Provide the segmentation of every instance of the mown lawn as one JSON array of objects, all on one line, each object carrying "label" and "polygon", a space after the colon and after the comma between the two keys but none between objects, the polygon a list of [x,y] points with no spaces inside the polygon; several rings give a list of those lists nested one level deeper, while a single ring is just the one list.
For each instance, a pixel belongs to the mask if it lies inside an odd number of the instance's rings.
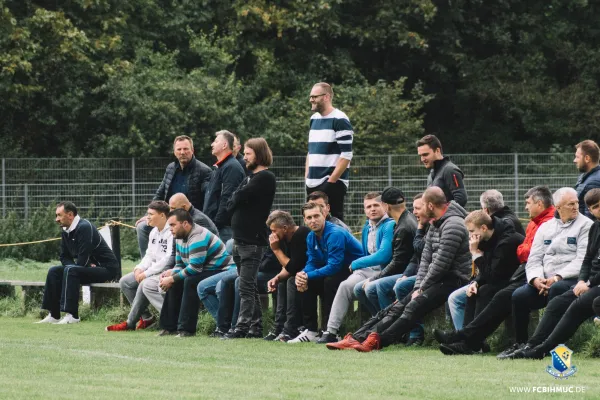
[{"label": "mown lawn", "polygon": [[[0,259],[0,280],[14,280],[37,281],[44,282],[49,268],[55,265],[60,265],[58,258],[52,262],[40,262],[28,260]],[[139,261],[122,260],[122,267],[123,275],[132,271],[135,266]]]},{"label": "mown lawn", "polygon": [[528,395],[510,393],[510,387],[566,386],[585,387],[585,394],[532,394],[528,397],[553,398],[600,398],[600,359],[582,358],[575,354],[574,361],[579,371],[570,379],[558,382],[544,371],[549,359],[541,361],[498,361],[492,356],[473,356],[449,357],[432,348],[406,348],[398,346],[374,353],[363,354],[352,351],[334,352],[314,344],[291,345],[253,340],[224,341],[203,336],[183,339],[155,336],[156,332],[138,332],[108,333],[103,330],[105,324],[96,321],[67,326],[35,325],[33,317],[20,318],[0,318],[0,399],[47,398],[104,398],[135,399],[139,398],[262,399],[278,398],[305,399],[398,399],[403,398],[426,399],[493,399],[522,398]]}]

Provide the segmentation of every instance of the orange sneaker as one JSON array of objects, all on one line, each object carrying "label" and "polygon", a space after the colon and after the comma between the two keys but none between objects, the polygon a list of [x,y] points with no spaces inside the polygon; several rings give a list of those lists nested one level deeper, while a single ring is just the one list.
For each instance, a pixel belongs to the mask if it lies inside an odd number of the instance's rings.
[{"label": "orange sneaker", "polygon": [[350,349],[354,348],[354,346],[360,345],[360,342],[359,342],[352,337],[351,333],[348,333],[344,338],[343,340],[333,343],[328,343],[327,342],[326,347],[331,350],[337,350]]},{"label": "orange sneaker", "polygon": [[136,326],[136,330],[139,330],[146,329],[151,326],[157,321],[153,315],[150,319],[146,320],[145,320],[142,318],[141,317]]},{"label": "orange sneaker", "polygon": [[354,346],[355,349],[360,352],[370,352],[374,350],[378,350],[381,348],[380,343],[380,337],[378,333],[372,332],[374,333],[369,334],[369,335],[366,340],[362,342],[363,343],[357,346]]},{"label": "orange sneaker", "polygon": [[127,321],[125,321],[118,324],[108,326],[104,329],[107,331],[122,331],[133,330],[133,328],[128,327]]}]

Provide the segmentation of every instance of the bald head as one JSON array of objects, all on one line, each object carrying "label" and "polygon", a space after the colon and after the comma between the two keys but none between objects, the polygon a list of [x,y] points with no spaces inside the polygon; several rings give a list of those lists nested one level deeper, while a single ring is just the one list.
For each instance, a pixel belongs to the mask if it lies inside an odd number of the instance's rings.
[{"label": "bald head", "polygon": [[169,202],[169,206],[171,210],[179,209],[183,209],[187,211],[189,211],[191,204],[185,194],[181,193],[176,193],[170,198]]},{"label": "bald head", "polygon": [[445,211],[447,203],[447,200],[441,188],[437,187],[429,187],[424,193],[422,198],[426,211],[428,218],[433,219],[439,218]]}]

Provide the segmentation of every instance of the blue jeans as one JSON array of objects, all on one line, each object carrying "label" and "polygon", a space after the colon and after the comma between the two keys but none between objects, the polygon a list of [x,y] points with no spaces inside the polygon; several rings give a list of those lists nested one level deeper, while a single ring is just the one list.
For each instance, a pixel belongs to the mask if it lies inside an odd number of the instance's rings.
[{"label": "blue jeans", "polygon": [[217,296],[217,291],[216,289],[219,282],[223,279],[229,276],[237,276],[237,268],[231,268],[212,276],[200,282],[197,288],[198,295],[203,304],[206,309],[216,321],[219,307],[219,300]]},{"label": "blue jeans", "polygon": [[466,288],[467,290],[468,284],[452,292],[448,299],[448,305],[455,330],[458,331],[462,329],[465,315],[465,309],[467,301]]},{"label": "blue jeans", "polygon": [[374,316],[381,310],[386,308],[394,302],[396,298],[393,288],[398,278],[400,278],[403,274],[398,274],[378,279],[372,282],[369,282],[363,291],[363,282],[361,282],[354,287],[354,295],[358,298],[359,302],[365,306],[372,316]]}]

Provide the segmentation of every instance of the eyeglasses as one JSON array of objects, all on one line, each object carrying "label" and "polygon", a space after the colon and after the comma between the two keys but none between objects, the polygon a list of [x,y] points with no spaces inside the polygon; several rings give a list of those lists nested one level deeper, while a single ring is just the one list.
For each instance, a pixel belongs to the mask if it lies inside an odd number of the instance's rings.
[{"label": "eyeglasses", "polygon": [[309,98],[311,100],[315,100],[320,97],[326,95],[326,93],[322,93],[324,94],[314,95],[310,95]]}]

